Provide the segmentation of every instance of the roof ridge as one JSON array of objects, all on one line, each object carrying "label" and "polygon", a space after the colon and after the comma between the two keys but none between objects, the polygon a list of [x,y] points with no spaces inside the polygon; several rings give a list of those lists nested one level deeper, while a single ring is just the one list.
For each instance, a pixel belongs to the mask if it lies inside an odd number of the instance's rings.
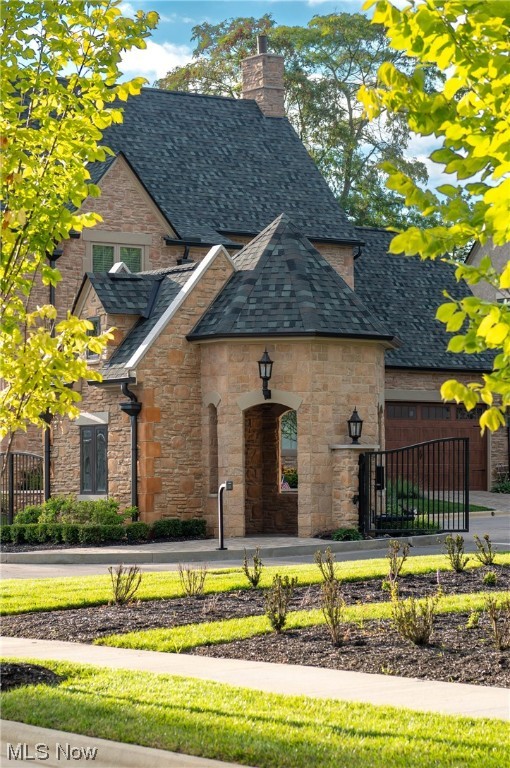
[{"label": "roof ridge", "polygon": [[141,92],[148,92],[166,94],[184,96],[196,97],[210,99],[219,99],[223,101],[231,101],[237,103],[242,103],[246,104],[250,102],[258,106],[257,102],[253,99],[244,99],[241,97],[222,96],[213,94],[206,94],[193,92],[174,90],[150,86],[141,88]]}]

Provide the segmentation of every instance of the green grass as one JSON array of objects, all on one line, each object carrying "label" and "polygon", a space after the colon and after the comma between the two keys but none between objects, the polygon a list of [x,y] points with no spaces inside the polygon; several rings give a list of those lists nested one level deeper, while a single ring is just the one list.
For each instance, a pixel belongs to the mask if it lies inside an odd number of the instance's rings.
[{"label": "green grass", "polygon": [[[143,650],[179,653],[188,651],[199,646],[214,645],[272,633],[269,621],[265,615],[247,617],[167,628],[152,629],[112,635],[96,639],[93,644]],[[345,614],[345,622],[360,622],[379,619],[388,619],[391,615],[391,602],[371,603],[346,607]],[[442,598],[437,609],[438,613],[445,613],[481,610],[484,605],[484,596],[481,592],[471,594],[449,595]],[[287,630],[325,624],[321,609],[289,612],[286,626]],[[505,596],[504,592],[491,592],[494,596]]]},{"label": "green grass", "polygon": [[[102,576],[36,579],[12,579],[3,581],[0,586],[0,614],[6,615],[20,613],[82,607],[105,604],[111,599],[111,587],[110,578],[107,574]],[[137,598],[143,600],[182,597],[178,573],[174,571],[163,573],[145,573]],[[370,560],[349,561],[338,563],[338,571],[341,579],[351,581],[373,578],[382,578],[388,574],[388,560],[384,557]],[[205,593],[225,592],[248,588],[247,580],[240,568],[209,570],[205,585]],[[320,583],[321,577],[318,568],[311,564],[298,566],[284,566],[264,568],[261,584],[264,588],[269,586],[275,573],[286,574],[297,577],[299,586]],[[404,567],[404,572],[417,574],[450,569],[445,555],[427,555],[409,558]],[[510,564],[510,553],[497,553],[497,564]],[[469,567],[477,567],[481,564],[472,556]]]},{"label": "green grass", "polygon": [[507,763],[508,726],[503,721],[438,715],[388,707],[263,693],[207,681],[141,672],[120,671],[72,664],[36,660],[67,678],[58,687],[32,686],[13,690],[2,696],[2,716],[7,719],[107,739],[266,768],[353,768],[464,768],[499,768]]}]

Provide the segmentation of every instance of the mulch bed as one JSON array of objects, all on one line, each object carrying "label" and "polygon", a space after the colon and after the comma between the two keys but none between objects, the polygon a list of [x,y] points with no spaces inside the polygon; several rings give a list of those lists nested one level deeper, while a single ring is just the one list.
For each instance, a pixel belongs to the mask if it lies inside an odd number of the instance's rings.
[{"label": "mulch bed", "polygon": [[[195,654],[296,664],[487,685],[510,686],[510,653],[496,651],[491,645],[489,628],[482,616],[478,627],[466,630],[467,614],[437,616],[432,644],[421,648],[401,639],[388,621],[371,621],[360,627],[349,624],[344,645],[339,648],[333,647],[326,626],[288,631],[279,636],[274,634],[195,650]],[[258,590],[240,591],[196,598],[142,601],[123,606],[110,605],[6,616],[2,618],[2,635],[79,642],[91,642],[96,638],[112,634],[240,617],[264,613],[264,593]],[[401,597],[434,595],[439,581],[445,595],[506,589],[510,567],[496,565],[457,574],[451,571],[420,575],[405,575],[399,580]],[[342,582],[342,593],[347,605],[389,600],[388,592],[382,590],[380,578],[359,582]],[[319,585],[297,588],[289,610],[309,609],[319,607]],[[488,569],[497,574],[497,584],[493,587],[484,586],[482,579]]]},{"label": "mulch bed", "polygon": [[0,680],[0,690],[3,692],[22,686],[43,684],[48,685],[57,685],[64,679],[52,671],[44,667],[28,663],[15,663],[7,662],[2,664],[2,672]]}]

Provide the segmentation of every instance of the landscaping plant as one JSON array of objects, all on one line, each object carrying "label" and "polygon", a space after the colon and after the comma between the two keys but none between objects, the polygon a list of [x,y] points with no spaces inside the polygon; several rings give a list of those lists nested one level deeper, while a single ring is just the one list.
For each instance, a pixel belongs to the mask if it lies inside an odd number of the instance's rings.
[{"label": "landscaping plant", "polygon": [[321,586],[321,608],[332,642],[335,647],[341,646],[348,635],[348,631],[343,630],[342,624],[345,611],[345,602],[342,596],[339,582],[336,580],[330,580],[324,582]]},{"label": "landscaping plant", "polygon": [[484,574],[482,581],[484,585],[489,586],[495,586],[497,583],[497,577],[496,573],[492,571],[488,571],[488,572]]},{"label": "landscaping plant", "polygon": [[334,531],[331,536],[332,540],[337,541],[354,541],[363,540],[363,536],[359,530],[355,528],[341,528]]},{"label": "landscaping plant", "polygon": [[331,583],[339,580],[337,564],[335,562],[335,558],[329,546],[323,554],[320,550],[315,551],[314,560],[321,573],[324,583]]},{"label": "landscaping plant", "polygon": [[464,538],[458,534],[454,538],[450,533],[445,539],[444,545],[448,559],[452,568],[455,572],[460,573],[464,571],[466,566],[470,559],[469,557],[464,555]]},{"label": "landscaping plant", "polygon": [[124,605],[132,601],[136,593],[140,586],[142,579],[142,574],[137,565],[126,567],[120,563],[116,568],[112,567],[108,568],[111,580],[113,597],[113,602],[117,605]]},{"label": "landscaping plant", "polygon": [[265,596],[265,612],[274,631],[278,633],[282,632],[286,622],[289,604],[298,581],[296,577],[290,578],[287,576],[282,577],[278,574],[275,574],[272,584]]},{"label": "landscaping plant", "polygon": [[260,550],[258,546],[252,556],[252,567],[248,563],[248,557],[246,549],[244,549],[244,559],[242,569],[252,588],[257,588],[262,574],[263,564],[260,555]]},{"label": "landscaping plant", "polygon": [[475,556],[483,565],[494,565],[496,554],[492,547],[492,543],[489,534],[485,533],[483,537],[483,542],[478,535],[474,535],[474,539],[477,549]]},{"label": "landscaping plant", "polygon": [[410,548],[408,543],[403,544],[396,540],[390,540],[388,547],[387,557],[389,561],[389,570],[387,579],[391,587],[395,586],[404,564],[408,557]]},{"label": "landscaping plant", "polygon": [[433,631],[433,626],[436,609],[442,594],[441,587],[434,596],[418,599],[412,597],[405,599],[399,597],[398,585],[394,585],[391,595],[392,611],[392,621],[400,636],[411,641],[414,645],[421,646],[428,645]]},{"label": "landscaping plant", "polygon": [[204,595],[204,587],[208,569],[207,564],[201,564],[196,569],[188,565],[179,564],[178,568],[180,584],[184,595],[190,597],[198,597]]},{"label": "landscaping plant", "polygon": [[510,648],[510,596],[503,597],[500,601],[495,595],[488,594],[485,599],[484,609],[489,621],[492,632],[492,639],[497,650],[502,651]]}]

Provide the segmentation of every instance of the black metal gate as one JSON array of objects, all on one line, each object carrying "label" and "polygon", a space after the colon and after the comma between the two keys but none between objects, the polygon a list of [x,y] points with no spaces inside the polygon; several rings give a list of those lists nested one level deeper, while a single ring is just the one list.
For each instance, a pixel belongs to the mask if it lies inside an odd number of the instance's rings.
[{"label": "black metal gate", "polygon": [[386,534],[414,535],[447,531],[468,531],[469,521],[469,438],[449,438],[435,440],[393,450],[360,454],[359,463],[359,496],[360,530],[371,536],[380,536]]},{"label": "black metal gate", "polygon": [[0,454],[0,469],[1,473],[0,492],[0,502],[2,523],[12,524],[16,513],[28,505],[39,504],[43,502],[43,457],[35,454],[20,452],[10,452],[8,455]]}]

